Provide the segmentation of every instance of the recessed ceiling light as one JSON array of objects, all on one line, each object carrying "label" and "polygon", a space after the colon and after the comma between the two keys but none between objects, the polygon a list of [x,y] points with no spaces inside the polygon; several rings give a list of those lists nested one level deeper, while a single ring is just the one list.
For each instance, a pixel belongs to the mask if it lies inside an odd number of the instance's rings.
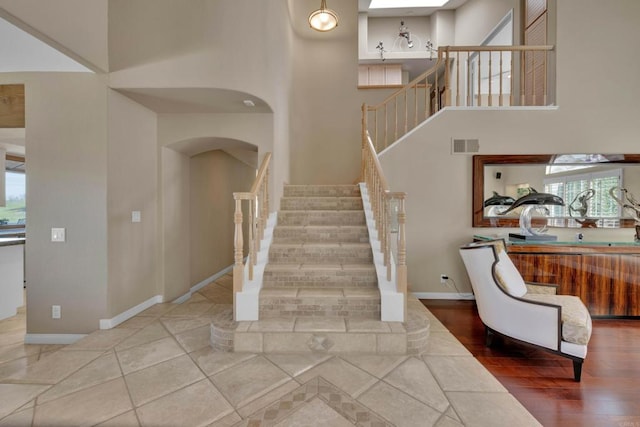
[{"label": "recessed ceiling light", "polygon": [[251,100],[248,99],[243,101],[244,105],[248,107],[255,107],[255,103]]},{"label": "recessed ceiling light", "polygon": [[371,0],[370,9],[389,8],[402,8],[425,7],[440,7],[446,4],[450,0]]}]

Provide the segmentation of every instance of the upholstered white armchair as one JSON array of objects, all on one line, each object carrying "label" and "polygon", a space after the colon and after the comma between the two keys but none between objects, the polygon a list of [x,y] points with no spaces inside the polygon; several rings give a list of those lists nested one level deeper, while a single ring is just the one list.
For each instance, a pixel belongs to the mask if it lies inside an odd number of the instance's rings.
[{"label": "upholstered white armchair", "polygon": [[574,377],[575,381],[580,381],[583,361],[587,353],[587,346],[592,330],[591,316],[579,297],[555,294],[555,285],[526,284],[507,254],[503,239],[469,244],[459,248],[472,285],[480,318],[485,326],[486,336],[486,345],[490,345],[494,333],[542,348],[573,360]]}]

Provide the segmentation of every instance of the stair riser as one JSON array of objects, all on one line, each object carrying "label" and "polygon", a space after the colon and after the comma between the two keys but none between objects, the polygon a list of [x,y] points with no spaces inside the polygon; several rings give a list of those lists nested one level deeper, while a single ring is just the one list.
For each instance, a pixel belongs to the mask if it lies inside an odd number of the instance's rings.
[{"label": "stair riser", "polygon": [[335,317],[380,319],[380,298],[346,298],[342,297],[338,298],[296,298],[268,297],[266,298],[260,297],[260,318],[289,317]]},{"label": "stair riser", "polygon": [[281,225],[303,226],[314,225],[366,225],[364,212],[360,211],[280,211],[278,214],[278,224]]},{"label": "stair riser", "polygon": [[357,197],[294,197],[290,198],[281,198],[281,210],[362,210],[363,206],[361,198]]},{"label": "stair riser", "polygon": [[377,289],[377,279],[375,273],[363,275],[338,274],[316,274],[310,275],[298,272],[292,273],[275,272],[273,273],[265,272],[263,284],[263,288],[297,288],[301,287],[308,288],[342,288],[346,287]]},{"label": "stair riser", "polygon": [[311,242],[328,243],[336,243],[340,242],[351,243],[365,243],[369,242],[368,230],[363,226],[356,226],[352,227],[321,227],[317,228],[309,227],[300,228],[286,227],[275,227],[273,243],[307,243]]},{"label": "stair riser", "polygon": [[360,190],[358,186],[354,185],[316,186],[312,185],[285,185],[284,190],[284,197],[343,197],[360,197]]},{"label": "stair riser", "polygon": [[364,264],[373,262],[373,256],[370,248],[366,247],[316,247],[312,246],[284,247],[272,246],[269,253],[269,263],[292,264]]}]

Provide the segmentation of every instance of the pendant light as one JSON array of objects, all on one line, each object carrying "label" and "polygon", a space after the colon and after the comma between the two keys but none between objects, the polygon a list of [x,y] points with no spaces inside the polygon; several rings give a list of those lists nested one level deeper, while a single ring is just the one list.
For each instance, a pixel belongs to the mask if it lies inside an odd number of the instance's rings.
[{"label": "pendant light", "polygon": [[316,10],[310,14],[308,20],[311,27],[315,30],[322,32],[327,32],[337,27],[338,23],[338,17],[335,11],[331,10],[326,7],[326,0],[321,0],[321,4],[320,9]]}]

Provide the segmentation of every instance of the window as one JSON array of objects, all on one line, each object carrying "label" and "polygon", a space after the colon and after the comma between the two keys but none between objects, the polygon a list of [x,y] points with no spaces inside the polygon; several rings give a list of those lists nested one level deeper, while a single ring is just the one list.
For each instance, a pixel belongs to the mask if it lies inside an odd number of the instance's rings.
[{"label": "window", "polygon": [[549,225],[577,227],[581,226],[569,215],[569,207],[579,194],[590,189],[594,190],[595,194],[588,202],[587,218],[598,219],[597,227],[618,227],[621,214],[620,206],[609,196],[609,190],[614,187],[622,186],[622,168],[610,170],[545,178],[544,183],[544,191],[562,197],[565,202],[565,206],[549,206],[550,218]]},{"label": "window", "polygon": [[17,158],[8,156],[6,162],[5,181],[6,207],[0,207],[0,227],[7,228],[5,227],[18,226],[23,227],[26,222],[26,179],[24,171],[24,159]]}]

